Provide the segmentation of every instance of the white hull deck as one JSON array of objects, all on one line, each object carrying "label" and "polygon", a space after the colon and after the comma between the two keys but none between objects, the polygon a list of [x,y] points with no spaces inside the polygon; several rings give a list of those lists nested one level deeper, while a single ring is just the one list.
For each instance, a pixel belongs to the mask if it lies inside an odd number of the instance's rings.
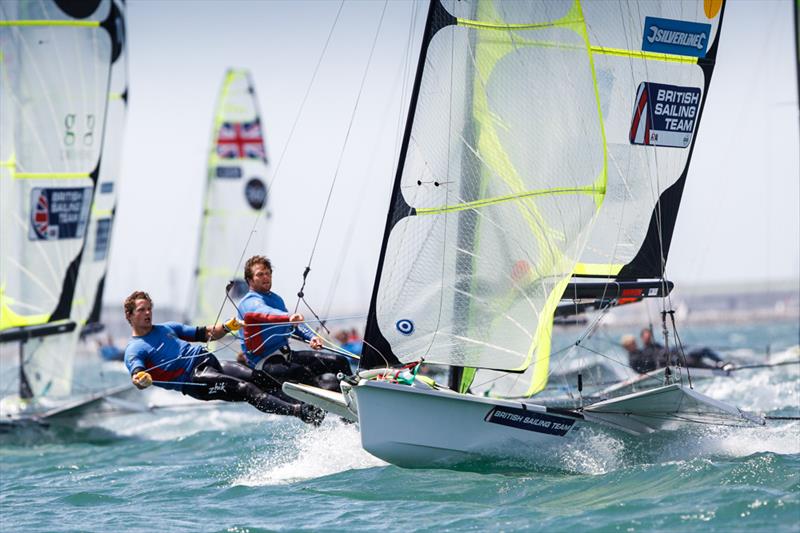
[{"label": "white hull deck", "polygon": [[742,412],[735,407],[713,399],[677,383],[617,397],[574,410],[542,406],[527,400],[503,400],[459,394],[452,391],[365,379],[353,386],[343,386],[344,395],[303,386],[283,387],[289,395],[329,410],[334,400],[335,411],[347,409],[340,415],[357,414],[363,449],[381,459],[402,467],[431,467],[452,465],[482,459],[521,459],[528,464],[553,466],[553,458],[586,427],[642,435],[692,424],[713,425],[764,425],[763,419]]},{"label": "white hull deck", "polygon": [[365,450],[383,460],[404,467],[427,467],[460,463],[482,458],[506,458],[516,455],[530,461],[545,460],[553,455],[553,451],[571,440],[581,422],[580,416],[564,416],[555,414],[540,406],[512,401],[487,399],[459,394],[445,390],[425,389],[377,381],[363,381],[349,393],[356,395],[362,444]]},{"label": "white hull deck", "polygon": [[72,425],[77,419],[88,416],[101,414],[117,410],[112,402],[117,398],[135,390],[129,383],[93,393],[64,399],[55,399],[27,400],[14,396],[5,397],[0,402],[0,425],[7,429],[19,425],[38,424],[42,425],[59,424]]}]

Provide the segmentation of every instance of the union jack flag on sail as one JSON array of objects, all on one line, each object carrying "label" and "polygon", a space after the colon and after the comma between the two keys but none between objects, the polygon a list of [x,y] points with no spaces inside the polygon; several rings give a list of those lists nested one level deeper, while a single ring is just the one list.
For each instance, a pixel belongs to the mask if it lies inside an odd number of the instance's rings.
[{"label": "union jack flag on sail", "polygon": [[226,122],[222,123],[220,127],[217,139],[217,153],[220,158],[225,159],[258,159],[265,160],[266,156],[260,124],[258,120],[250,122],[234,123]]},{"label": "union jack flag on sail", "polygon": [[41,192],[35,200],[35,202],[32,213],[32,218],[33,228],[37,237],[40,239],[46,239],[52,235],[49,226],[49,204],[48,199],[45,193]]}]

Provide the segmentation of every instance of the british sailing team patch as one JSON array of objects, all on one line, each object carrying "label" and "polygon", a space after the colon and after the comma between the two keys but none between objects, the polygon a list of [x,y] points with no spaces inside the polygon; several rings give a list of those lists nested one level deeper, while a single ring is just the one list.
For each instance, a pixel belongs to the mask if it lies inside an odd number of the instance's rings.
[{"label": "british sailing team patch", "polygon": [[574,424],[574,420],[535,412],[519,408],[496,406],[489,411],[485,418],[486,422],[493,423],[525,430],[560,436],[564,436]]},{"label": "british sailing team patch", "polygon": [[685,148],[690,144],[695,126],[700,103],[701,89],[694,87],[684,87],[647,82],[642,82],[638,87],[630,130],[629,139],[631,144],[673,147]]},{"label": "british sailing team patch", "polygon": [[83,238],[86,229],[92,198],[92,187],[81,187],[79,188],[32,188],[31,197],[29,240],[53,240]]},{"label": "british sailing team patch", "polygon": [[653,17],[646,17],[644,26],[642,50],[646,51],[696,57],[705,57],[712,26],[708,24]]}]

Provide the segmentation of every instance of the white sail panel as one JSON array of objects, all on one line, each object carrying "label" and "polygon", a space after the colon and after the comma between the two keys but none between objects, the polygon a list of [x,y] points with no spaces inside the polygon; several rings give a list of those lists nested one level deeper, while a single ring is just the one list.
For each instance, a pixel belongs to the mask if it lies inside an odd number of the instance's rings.
[{"label": "white sail panel", "polygon": [[264,133],[255,92],[249,72],[245,70],[229,70],[225,76],[216,107],[208,159],[208,170],[198,260],[190,316],[191,323],[206,324],[215,322],[224,302],[223,316],[232,316],[236,311],[230,302],[225,299],[225,287],[230,280],[239,280],[231,296],[235,299],[246,291],[241,272],[234,271],[235,261],[241,254],[256,217],[260,217],[247,249],[248,253],[267,255],[268,238],[266,221],[269,215],[267,208],[267,186],[271,178],[264,143]]},{"label": "white sail panel", "polygon": [[102,157],[86,235],[86,242],[79,271],[72,308],[72,316],[79,325],[98,320],[103,288],[109,257],[122,158],[124,131],[127,112],[128,82],[128,62],[125,21],[125,4],[115,0],[111,14],[116,30],[111,69]]},{"label": "white sail panel", "polygon": [[72,381],[74,370],[73,360],[80,330],[75,329],[69,332],[30,339],[23,343],[21,349],[21,361],[24,372],[24,378],[30,394],[34,398],[63,398],[72,394]]},{"label": "white sail panel", "polygon": [[[695,56],[646,52],[643,42],[651,32],[645,20],[675,20],[707,27],[703,43],[711,47],[719,25],[721,2],[715,7],[701,1],[665,2],[646,1],[625,3],[583,2],[581,6],[586,22],[597,78],[597,85],[608,146],[608,165],[606,195],[575,273],[586,275],[615,275],[638,254],[645,241],[652,215],[663,192],[676,184],[688,166],[690,148],[696,128],[686,134],[679,146],[636,144],[631,141],[633,123],[637,105],[642,99],[642,86],[646,83],[656,87],[679,87],[672,99],[676,114],[684,110],[695,127],[700,115],[700,105],[707,84],[706,75]],[[477,394],[508,398],[529,396],[539,391],[541,380],[532,367],[523,374],[512,375],[483,370],[476,375],[470,390]],[[640,129],[644,126],[655,109],[645,110]],[[677,99],[695,98],[681,106]]]},{"label": "white sail panel", "polygon": [[[624,3],[584,2],[582,6],[594,52],[609,152],[609,167],[606,199],[575,273],[590,275],[616,275],[622,266],[632,261],[643,245],[651,219],[662,194],[679,180],[688,166],[691,142],[695,133],[706,80],[702,67],[698,63],[701,52],[712,45],[719,25],[721,2],[705,2],[698,0],[656,2],[650,1]],[[687,35],[697,30],[696,47],[674,47],[671,54],[649,52],[650,40],[660,25],[659,21],[683,29]],[[679,142],[645,141],[642,137],[649,127],[651,136],[678,135]],[[666,255],[671,225],[663,231],[660,255]],[[669,120],[672,132],[658,132],[654,122]],[[660,216],[674,220],[678,206],[668,206]],[[646,83],[653,87],[649,102],[644,102],[648,95],[641,93]],[[656,91],[660,88],[674,91],[672,95],[664,93],[659,103]],[[643,120],[636,120],[637,106],[642,108]],[[660,274],[662,265],[658,265],[654,275]],[[640,137],[635,141],[630,140],[633,135]]]},{"label": "white sail panel", "polygon": [[[451,365],[523,370],[536,360],[537,345],[548,339],[553,310],[575,265],[596,212],[603,199],[605,175],[605,141],[594,72],[583,26],[577,23],[574,12],[546,3],[502,4],[503,12],[487,1],[476,6],[474,20],[458,20],[459,26],[445,26],[434,35],[428,48],[400,187],[410,215],[397,221],[388,236],[383,270],[377,292],[376,315],[380,330],[401,362],[419,359]],[[503,21],[524,21],[524,26],[510,31]]]},{"label": "white sail panel", "polygon": [[109,34],[98,26],[3,26],[0,30],[0,45],[2,49],[3,125],[2,174],[0,178],[0,196],[2,203],[2,251],[0,255],[0,330],[47,322],[58,306],[68,269],[83,247],[94,185],[91,175],[98,166],[102,142],[111,48]]}]

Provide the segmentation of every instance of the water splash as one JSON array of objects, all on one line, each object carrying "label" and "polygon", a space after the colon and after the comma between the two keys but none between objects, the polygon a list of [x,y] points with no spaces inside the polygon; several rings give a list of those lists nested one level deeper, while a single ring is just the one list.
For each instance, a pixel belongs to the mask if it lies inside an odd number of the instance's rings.
[{"label": "water splash", "polygon": [[370,455],[362,449],[358,430],[355,425],[346,425],[338,421],[327,422],[320,428],[303,427],[299,430],[295,427],[288,427],[273,443],[268,452],[258,452],[243,469],[245,472],[232,481],[234,485],[256,486],[283,484],[330,475],[345,471],[386,465],[387,464]]}]

